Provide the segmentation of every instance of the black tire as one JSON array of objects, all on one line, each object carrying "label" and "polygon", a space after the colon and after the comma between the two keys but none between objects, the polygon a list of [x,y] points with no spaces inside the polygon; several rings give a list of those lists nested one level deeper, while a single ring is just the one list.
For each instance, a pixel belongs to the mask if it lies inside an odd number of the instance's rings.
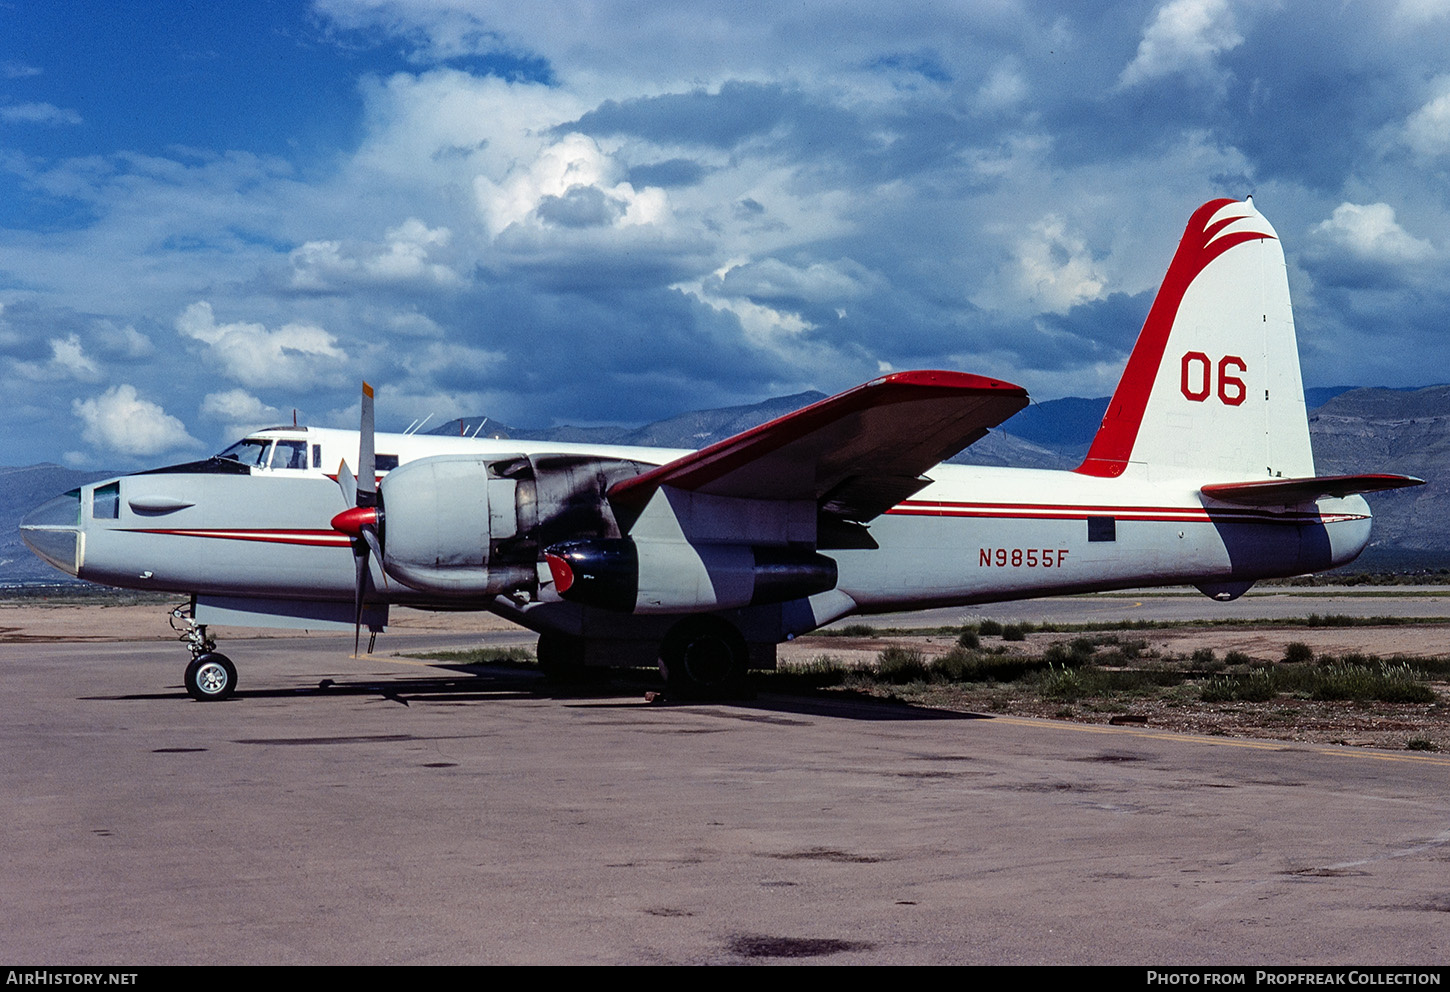
[{"label": "black tire", "polygon": [[237,675],[234,664],[225,656],[218,653],[204,653],[186,665],[184,681],[188,694],[194,699],[200,701],[217,701],[229,698],[236,689]]},{"label": "black tire", "polygon": [[587,672],[584,660],[584,641],[580,638],[562,634],[548,633],[540,635],[536,650],[539,667],[548,682],[563,685],[580,683],[586,680]]},{"label": "black tire", "polygon": [[732,624],[715,617],[692,617],[675,625],[662,641],[660,655],[660,668],[670,692],[683,698],[716,698],[745,694],[748,652],[744,638]]}]

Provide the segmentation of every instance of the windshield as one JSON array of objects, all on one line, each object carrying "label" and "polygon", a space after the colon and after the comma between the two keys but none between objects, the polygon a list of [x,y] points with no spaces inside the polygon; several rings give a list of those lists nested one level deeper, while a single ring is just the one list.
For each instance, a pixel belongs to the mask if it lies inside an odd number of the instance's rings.
[{"label": "windshield", "polygon": [[258,439],[248,438],[238,442],[217,455],[217,458],[235,461],[245,465],[256,467],[266,465],[266,455],[271,442],[267,439]]}]

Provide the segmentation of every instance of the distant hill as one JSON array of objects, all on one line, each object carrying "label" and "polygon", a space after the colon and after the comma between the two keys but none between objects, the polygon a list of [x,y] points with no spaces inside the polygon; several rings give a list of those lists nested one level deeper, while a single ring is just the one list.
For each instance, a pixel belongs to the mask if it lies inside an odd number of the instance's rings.
[{"label": "distant hill", "polygon": [[1371,545],[1364,555],[1366,563],[1417,561],[1421,567],[1450,567],[1450,384],[1409,391],[1374,388],[1355,389],[1340,394],[1311,413],[1310,424],[1318,472],[1328,474],[1380,471],[1413,475],[1427,480],[1424,486],[1370,496],[1375,518]]},{"label": "distant hill", "polygon": [[825,394],[814,390],[748,405],[689,412],[636,428],[610,426],[583,428],[565,426],[546,428],[517,428],[483,417],[471,417],[451,421],[427,433],[448,436],[471,436],[479,432],[481,436],[527,440],[611,444],[693,449],[703,447],[826,398]]},{"label": "distant hill", "polygon": [[[1414,390],[1337,387],[1306,390],[1307,400],[1323,400],[1309,415],[1317,469],[1322,475],[1388,471],[1426,478],[1427,486],[1371,496],[1376,517],[1373,542],[1359,563],[1366,568],[1450,568],[1450,384]],[[430,432],[551,441],[689,448],[703,447],[824,398],[824,394],[812,391],[741,406],[691,412],[640,427],[587,427],[515,428],[481,416],[455,420]],[[1107,407],[1108,399],[1070,398],[1034,403],[953,459],[953,463],[1071,470],[1079,464]],[[63,577],[25,550],[16,530],[21,516],[48,498],[115,472],[78,472],[47,463],[20,468],[0,467],[0,582],[53,581]]]}]

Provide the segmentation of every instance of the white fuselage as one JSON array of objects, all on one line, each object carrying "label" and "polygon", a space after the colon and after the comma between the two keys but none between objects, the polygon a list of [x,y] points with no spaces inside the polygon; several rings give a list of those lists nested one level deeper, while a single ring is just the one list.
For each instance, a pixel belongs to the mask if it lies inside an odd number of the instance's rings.
[{"label": "white fuselage", "polygon": [[[786,636],[847,614],[990,602],[1053,594],[1172,583],[1226,584],[1333,567],[1353,560],[1367,542],[1371,515],[1363,498],[1323,499],[1313,506],[1253,508],[1215,504],[1185,482],[1155,482],[1131,471],[1111,480],[1072,472],[943,465],[928,472],[933,483],[868,524],[873,548],[820,548],[838,567],[837,587],[777,624],[773,636]],[[210,595],[351,601],[355,582],[352,545],[327,522],[345,505],[334,477],[338,461],[356,459],[356,431],[283,429],[252,434],[251,438],[302,439],[319,447],[304,470],[257,467],[242,475],[141,474],[81,488],[74,518],[79,523],[73,562],[60,553],[47,559],[82,578],[122,586]],[[682,455],[682,450],[523,441],[378,434],[375,448],[404,464],[436,455],[570,453],[660,465]],[[532,603],[482,601],[466,605],[498,611],[529,625],[548,624],[578,608],[550,596],[546,585]],[[427,604],[427,597],[379,574],[370,600]]]}]

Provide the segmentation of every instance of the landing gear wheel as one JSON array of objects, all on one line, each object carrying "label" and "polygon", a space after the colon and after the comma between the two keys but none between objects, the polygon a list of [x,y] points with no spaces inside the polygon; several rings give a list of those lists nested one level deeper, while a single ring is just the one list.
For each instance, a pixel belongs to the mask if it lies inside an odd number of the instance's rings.
[{"label": "landing gear wheel", "polygon": [[714,617],[693,617],[676,624],[662,641],[660,655],[660,668],[670,692],[682,698],[712,698],[749,696],[747,683],[748,653],[745,640],[733,625]]},{"label": "landing gear wheel", "polygon": [[564,634],[545,633],[540,636],[536,650],[539,667],[548,682],[561,685],[577,684],[586,680],[587,672],[584,660],[584,640]]},{"label": "landing gear wheel", "polygon": [[190,662],[186,668],[184,681],[187,691],[192,698],[201,701],[211,701],[224,700],[233,694],[237,681],[237,674],[233,663],[223,654],[209,652],[201,655]]}]

